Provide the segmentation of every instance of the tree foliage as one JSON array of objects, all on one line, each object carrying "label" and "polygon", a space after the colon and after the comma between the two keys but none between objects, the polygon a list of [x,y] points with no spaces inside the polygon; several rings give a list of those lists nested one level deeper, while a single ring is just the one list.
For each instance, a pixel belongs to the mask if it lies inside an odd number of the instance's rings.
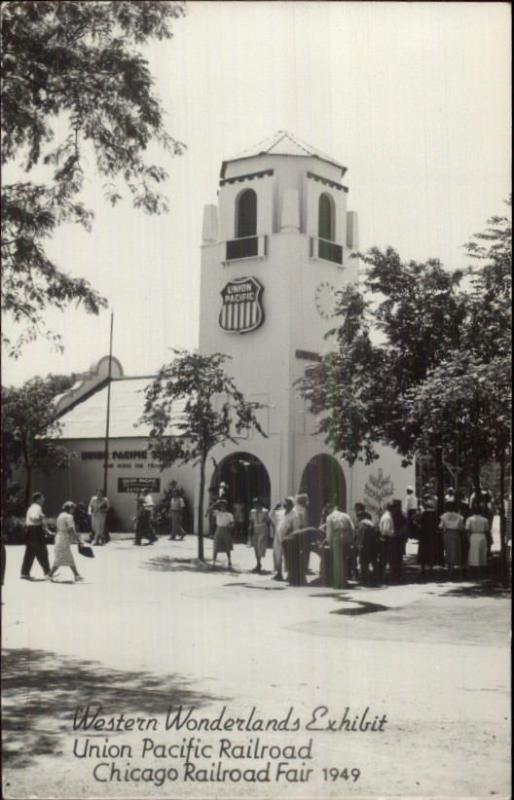
[{"label": "tree foliage", "polygon": [[55,417],[53,399],[56,394],[57,384],[62,385],[62,380],[56,382],[57,376],[49,376],[49,380],[37,377],[28,381],[20,388],[2,387],[2,452],[3,456],[2,475],[2,495],[6,496],[9,483],[17,470],[22,469],[25,475],[24,501],[26,506],[31,493],[33,473],[37,469],[47,473],[67,465],[71,456],[70,451],[59,443],[58,439],[61,428]]},{"label": "tree foliage", "polygon": [[512,274],[511,224],[507,217],[492,217],[485,232],[477,235],[466,247],[468,254],[482,262],[470,271],[471,287],[467,300],[467,314],[460,331],[458,345],[449,350],[439,364],[429,372],[425,381],[410,392],[410,405],[413,416],[425,421],[419,445],[426,444],[427,434],[438,428],[445,450],[456,463],[459,457],[471,464],[475,490],[479,488],[481,466],[489,461],[504,457],[512,436],[512,359],[511,346],[512,324],[511,316]]},{"label": "tree foliage", "polygon": [[408,391],[424,381],[430,369],[439,364],[448,349],[457,345],[466,310],[466,297],[458,292],[463,273],[448,273],[436,259],[423,264],[412,261],[404,264],[395,249],[389,248],[384,253],[375,248],[362,257],[368,266],[362,291],[351,284],[341,291],[338,308],[339,326],[329,333],[336,338],[336,349],[323,358],[321,363],[311,368],[300,383],[300,390],[315,414],[319,415],[319,429],[325,436],[327,442],[351,464],[359,459],[369,464],[377,457],[376,443],[391,444],[404,458],[406,464],[413,460],[421,425],[411,416]]},{"label": "tree foliage", "polygon": [[146,388],[144,411],[140,421],[150,426],[149,445],[152,456],[158,460],[162,469],[177,463],[191,463],[200,467],[198,527],[199,558],[203,561],[203,500],[205,489],[205,467],[208,455],[217,446],[229,442],[237,443],[237,438],[253,429],[265,436],[256,414],[261,404],[247,401],[237,388],[233,379],[225,373],[224,366],[229,357],[219,353],[207,355],[174,349],[175,359],[161,368],[153,382]]},{"label": "tree foliage", "polygon": [[181,153],[183,146],[166,132],[161,104],[154,92],[152,74],[140,49],[151,40],[171,38],[171,22],[184,12],[183,2],[69,1],[31,2],[4,2],[2,9],[2,165],[13,164],[18,172],[25,171],[27,179],[4,183],[1,198],[3,283],[2,309],[10,314],[15,323],[25,323],[26,329],[17,343],[10,343],[15,356],[24,342],[36,336],[43,323],[41,314],[48,305],[63,309],[73,300],[83,304],[87,312],[97,313],[106,302],[84,279],[72,277],[49,258],[44,246],[62,222],[76,222],[90,230],[92,215],[80,199],[86,166],[92,156],[106,197],[113,205],[122,197],[122,186],[128,186],[134,205],[154,214],[166,208],[159,186],[167,178],[164,168],[148,162],[145,157],[150,145],[155,142],[174,153]]},{"label": "tree foliage", "polygon": [[319,420],[319,428],[328,443],[352,464],[358,458],[369,464],[377,457],[375,444],[382,443],[394,447],[408,464],[417,454],[432,455],[436,468],[440,503],[444,493],[444,460],[468,470],[478,488],[481,465],[492,459],[504,459],[511,439],[511,225],[507,217],[493,217],[484,232],[476,235],[465,250],[478,263],[467,272],[446,270],[436,259],[425,263],[403,262],[392,247],[383,252],[374,248],[362,257],[367,267],[361,290],[349,285],[340,294],[338,327],[330,333],[336,338],[336,348],[307,372],[299,388]]}]

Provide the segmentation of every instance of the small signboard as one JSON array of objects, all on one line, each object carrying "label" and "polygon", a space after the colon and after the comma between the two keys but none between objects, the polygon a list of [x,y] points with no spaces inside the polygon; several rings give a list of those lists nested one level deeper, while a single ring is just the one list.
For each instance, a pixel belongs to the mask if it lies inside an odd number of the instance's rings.
[{"label": "small signboard", "polygon": [[160,478],[123,478],[121,476],[118,480],[118,493],[133,493],[138,494],[142,492],[160,493]]}]

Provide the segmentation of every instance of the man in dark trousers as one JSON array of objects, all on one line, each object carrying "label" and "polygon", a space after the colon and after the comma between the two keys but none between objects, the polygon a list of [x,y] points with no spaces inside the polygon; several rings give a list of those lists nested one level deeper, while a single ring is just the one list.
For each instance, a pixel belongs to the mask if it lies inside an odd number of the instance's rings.
[{"label": "man in dark trousers", "polygon": [[[379,551],[380,545],[379,538],[380,536],[378,528],[373,522],[370,515],[365,509],[364,504],[356,504],[355,508],[357,521],[356,530],[356,543],[360,566],[360,579],[364,586],[370,585],[371,580],[375,586],[379,581]],[[372,577],[370,580],[370,567],[372,572]]]},{"label": "man in dark trousers", "polygon": [[30,580],[30,572],[35,558],[43,570],[45,577],[49,576],[50,569],[46,542],[45,537],[48,532],[44,524],[44,518],[43,509],[44,497],[41,492],[37,492],[32,495],[32,502],[27,511],[26,518],[26,546],[21,571],[21,578]]}]

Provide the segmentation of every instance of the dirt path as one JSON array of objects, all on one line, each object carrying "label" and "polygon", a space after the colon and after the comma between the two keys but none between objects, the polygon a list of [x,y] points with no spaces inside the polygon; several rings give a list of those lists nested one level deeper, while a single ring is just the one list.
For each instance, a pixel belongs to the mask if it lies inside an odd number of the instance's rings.
[{"label": "dirt path", "polygon": [[[6,797],[296,798],[363,797],[509,797],[509,639],[509,600],[501,593],[487,593],[472,585],[440,582],[338,592],[309,586],[295,589],[249,572],[253,565],[251,550],[237,545],[234,553],[235,572],[196,568],[193,542],[160,542],[154,547],[135,548],[126,540],[98,550],[96,560],[81,563],[87,581],[77,585],[18,580],[22,549],[10,546],[3,608],[4,684],[4,792]],[[283,724],[289,731],[165,729],[179,706],[214,725],[225,707],[224,717]],[[138,718],[151,726],[146,730],[73,729],[74,713],[88,704],[101,704],[103,714]],[[325,730],[328,720],[382,723],[382,730]],[[177,749],[191,740],[204,750],[186,756]],[[259,757],[237,758],[237,746],[254,747]],[[229,770],[222,782],[216,778],[220,769]],[[105,757],[90,746],[107,747]],[[238,773],[253,769],[240,781]],[[186,762],[195,768],[186,775]]]}]

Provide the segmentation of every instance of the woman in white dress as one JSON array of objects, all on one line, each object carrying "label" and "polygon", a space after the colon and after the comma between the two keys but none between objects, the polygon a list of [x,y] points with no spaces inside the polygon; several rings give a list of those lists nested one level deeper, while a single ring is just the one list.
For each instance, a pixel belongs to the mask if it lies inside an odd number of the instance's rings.
[{"label": "woman in white dress", "polygon": [[103,491],[99,489],[96,495],[91,498],[89,505],[88,512],[91,517],[91,525],[93,533],[93,544],[98,545],[102,545],[108,541],[106,526],[106,520],[109,507],[109,502]]},{"label": "woman in white dress", "polygon": [[489,521],[483,512],[481,507],[476,502],[472,509],[472,513],[465,523],[465,529],[469,537],[468,566],[474,569],[478,569],[480,576],[484,573],[487,566],[488,544],[488,539],[490,535]]},{"label": "woman in white dress", "polygon": [[59,568],[66,566],[72,570],[76,582],[83,580],[77,570],[71,549],[71,543],[80,543],[80,539],[76,531],[73,514],[75,507],[74,503],[68,501],[63,505],[62,510],[56,521],[56,528],[54,554],[54,560],[49,575],[51,580]]}]

